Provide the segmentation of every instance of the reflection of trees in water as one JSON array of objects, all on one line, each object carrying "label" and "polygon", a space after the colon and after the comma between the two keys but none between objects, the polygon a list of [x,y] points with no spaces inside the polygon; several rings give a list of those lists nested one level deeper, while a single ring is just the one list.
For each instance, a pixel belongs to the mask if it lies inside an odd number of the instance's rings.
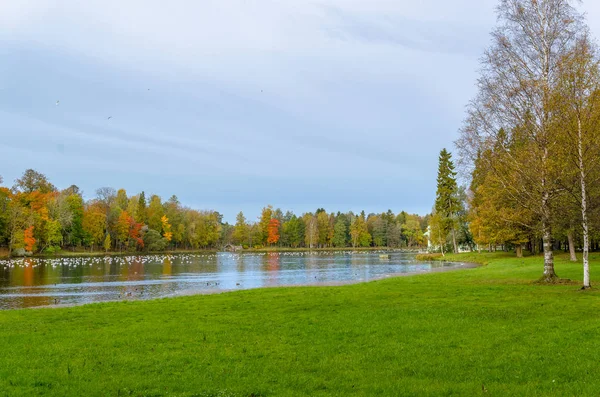
[{"label": "reflection of trees in water", "polygon": [[280,269],[280,265],[281,261],[279,253],[270,253],[268,259],[267,264],[268,262],[268,270],[271,271],[276,271]]},{"label": "reflection of trees in water", "polygon": [[279,272],[281,264],[281,259],[279,253],[269,253],[267,259],[267,285],[274,285],[279,284]]},{"label": "reflection of trees in water", "polygon": [[164,275],[168,275],[168,276],[172,275],[172,262],[170,258],[169,257],[165,257],[163,261],[162,274]]},{"label": "reflection of trees in water", "polygon": [[103,273],[105,278],[115,273],[112,272],[113,266],[113,262],[117,262],[110,257],[105,257],[103,261]]},{"label": "reflection of trees in water", "polygon": [[31,259],[27,258],[28,259],[25,259],[23,264],[24,268],[23,277],[23,286],[29,287],[34,285],[34,273],[33,264]]},{"label": "reflection of trees in water", "polygon": [[140,280],[144,278],[144,264],[141,257],[135,257],[131,263],[129,273],[129,280],[134,280],[132,281]]}]

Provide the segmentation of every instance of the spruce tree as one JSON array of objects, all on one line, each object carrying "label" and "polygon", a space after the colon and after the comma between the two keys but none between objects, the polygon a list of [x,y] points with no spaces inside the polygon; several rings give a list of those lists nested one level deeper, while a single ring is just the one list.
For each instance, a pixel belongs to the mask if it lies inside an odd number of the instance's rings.
[{"label": "spruce tree", "polygon": [[136,220],[140,223],[145,224],[147,223],[147,206],[145,196],[145,192],[142,191],[140,195],[139,195],[137,212],[137,216]]},{"label": "spruce tree", "polygon": [[445,236],[451,232],[454,252],[458,252],[458,247],[456,239],[456,229],[455,224],[456,216],[460,206],[457,196],[458,188],[456,180],[456,174],[454,165],[450,153],[444,148],[440,153],[439,160],[435,206],[435,211],[439,218],[441,224],[440,226]]}]

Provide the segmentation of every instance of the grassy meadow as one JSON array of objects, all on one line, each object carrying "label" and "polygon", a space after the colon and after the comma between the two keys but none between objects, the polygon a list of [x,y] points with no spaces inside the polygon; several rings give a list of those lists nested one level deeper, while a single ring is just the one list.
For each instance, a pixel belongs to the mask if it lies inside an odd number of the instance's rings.
[{"label": "grassy meadow", "polygon": [[[31,309],[0,312],[0,396],[66,396],[396,396],[541,395],[596,396],[600,388],[600,292],[596,289],[581,291],[578,282],[547,286],[533,283],[542,275],[542,257],[516,258],[504,253],[459,255],[455,259],[487,264],[479,268],[388,279],[367,283],[335,287],[272,288],[147,301],[106,303],[64,308]],[[568,256],[557,257],[557,275],[577,281],[581,279],[581,264],[568,262]],[[592,254],[592,273],[600,264],[600,254]]]}]

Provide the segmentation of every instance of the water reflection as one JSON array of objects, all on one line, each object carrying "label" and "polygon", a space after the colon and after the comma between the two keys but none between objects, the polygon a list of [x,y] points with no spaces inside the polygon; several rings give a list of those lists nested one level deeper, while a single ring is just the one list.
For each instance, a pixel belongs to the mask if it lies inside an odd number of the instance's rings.
[{"label": "water reflection", "polygon": [[436,267],[448,266],[448,264],[416,261],[414,255],[396,252],[390,253],[389,259],[376,252],[319,252],[315,253],[289,253],[243,254],[227,253],[192,255],[163,255],[84,258],[36,259],[27,258],[9,261],[0,261],[0,309],[31,307],[49,305],[72,304],[127,299],[148,299],[183,294],[254,288],[270,286],[330,283],[353,281],[365,281],[399,273],[427,272]]}]

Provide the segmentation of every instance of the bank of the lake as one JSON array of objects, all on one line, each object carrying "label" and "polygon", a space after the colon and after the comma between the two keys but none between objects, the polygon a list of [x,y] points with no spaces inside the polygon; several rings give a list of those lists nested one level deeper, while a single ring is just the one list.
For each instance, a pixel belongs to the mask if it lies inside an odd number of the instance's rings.
[{"label": "bank of the lake", "polygon": [[[107,303],[52,310],[43,309],[0,312],[0,393],[10,395],[185,395],[194,396],[415,395],[580,395],[596,395],[600,387],[597,371],[600,353],[597,347],[600,326],[598,290],[580,291],[577,285],[536,285],[542,270],[542,257],[514,258],[504,253],[459,256],[458,260],[488,263],[481,267],[460,271],[419,275],[337,287],[304,287],[249,290],[223,294],[134,302]],[[581,266],[560,255],[555,263],[559,277],[581,280]],[[592,254],[592,269],[600,264],[599,255]]]},{"label": "bank of the lake", "polygon": [[[161,254],[169,255],[190,254],[199,254],[216,253],[224,249],[211,249],[185,250],[148,251],[100,251],[78,250],[68,251],[70,250],[61,250],[55,253],[39,253],[28,256],[34,258],[58,258],[89,257],[122,256],[140,255]],[[390,251],[413,253],[419,253],[422,249],[414,249],[404,248],[400,249],[385,247],[335,247],[313,248],[298,248],[276,247],[266,247],[264,248],[253,248],[243,249],[237,252],[244,253],[260,253],[283,252],[340,252],[344,251],[365,252]],[[10,257],[8,250],[0,250],[0,260],[9,259]]]}]

